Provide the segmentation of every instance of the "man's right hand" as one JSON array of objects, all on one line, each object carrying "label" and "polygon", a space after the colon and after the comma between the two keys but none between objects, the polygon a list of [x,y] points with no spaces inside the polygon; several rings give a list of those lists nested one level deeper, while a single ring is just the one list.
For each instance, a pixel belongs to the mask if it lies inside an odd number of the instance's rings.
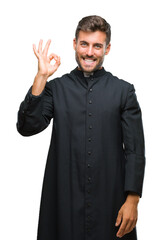
[{"label": "man's right hand", "polygon": [[[38,48],[38,51],[36,48],[35,44],[33,44],[33,50],[38,60],[38,74],[44,76],[48,78],[50,76],[57,70],[60,64],[60,57],[53,53],[48,56],[47,57],[49,47],[51,42],[51,40],[48,40],[43,51],[42,50],[42,46],[43,40],[40,40]],[[50,64],[50,63],[53,58],[56,62],[54,65]]]},{"label": "man's right hand", "polygon": [[[60,57],[53,53],[48,56],[47,57],[49,47],[51,42],[51,40],[48,40],[43,51],[42,52],[42,48],[43,40],[40,40],[38,48],[38,51],[36,48],[35,44],[33,44],[33,50],[38,60],[38,72],[34,80],[34,82],[32,88],[32,94],[35,95],[39,95],[43,90],[45,86],[47,80],[49,76],[51,76],[58,68],[60,64]],[[55,60],[55,64],[53,65],[52,66],[51,62],[53,58]]]}]

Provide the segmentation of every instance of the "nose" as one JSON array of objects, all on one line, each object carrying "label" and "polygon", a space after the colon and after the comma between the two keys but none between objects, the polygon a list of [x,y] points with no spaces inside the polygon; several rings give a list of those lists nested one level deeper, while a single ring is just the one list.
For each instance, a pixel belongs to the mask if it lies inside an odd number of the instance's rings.
[{"label": "nose", "polygon": [[89,46],[87,50],[87,55],[89,56],[93,56],[94,54],[93,47],[91,46]]}]

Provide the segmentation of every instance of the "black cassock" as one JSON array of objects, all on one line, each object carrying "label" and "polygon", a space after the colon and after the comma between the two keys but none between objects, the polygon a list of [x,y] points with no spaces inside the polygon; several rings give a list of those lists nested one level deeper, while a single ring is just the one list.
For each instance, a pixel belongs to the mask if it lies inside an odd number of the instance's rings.
[{"label": "black cassock", "polygon": [[[133,84],[131,84],[114,76],[103,68],[94,72],[93,76],[85,78],[82,71],[76,68],[71,73],[47,82],[46,86],[42,93],[38,96],[32,96],[30,88],[24,100],[21,104],[18,114],[17,128],[20,134],[24,136],[30,136],[38,133],[45,129],[53,117],[53,127],[51,140],[45,170],[40,207],[38,230],[37,240],[113,240],[117,239],[116,234],[119,228],[115,224],[118,212],[124,202],[129,191],[137,193],[141,198],[145,165],[144,138],[141,113],[141,109],[137,100]],[[136,228],[130,233],[125,235],[122,240],[137,240]]]}]

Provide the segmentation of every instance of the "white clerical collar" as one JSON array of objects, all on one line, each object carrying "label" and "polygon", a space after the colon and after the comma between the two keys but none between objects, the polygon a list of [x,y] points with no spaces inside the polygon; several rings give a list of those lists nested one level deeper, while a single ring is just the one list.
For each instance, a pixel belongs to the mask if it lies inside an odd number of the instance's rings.
[{"label": "white clerical collar", "polygon": [[87,73],[88,72],[83,72],[84,76],[85,77],[89,77],[94,74],[93,72]]}]

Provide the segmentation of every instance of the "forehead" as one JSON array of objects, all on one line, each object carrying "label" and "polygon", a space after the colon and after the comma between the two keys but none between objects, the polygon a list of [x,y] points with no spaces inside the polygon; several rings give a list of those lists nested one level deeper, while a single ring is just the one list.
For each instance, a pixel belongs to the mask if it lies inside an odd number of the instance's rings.
[{"label": "forehead", "polygon": [[104,32],[99,31],[91,32],[86,32],[81,30],[79,33],[78,37],[78,41],[85,41],[89,43],[99,43],[103,44],[106,40],[106,33]]}]

